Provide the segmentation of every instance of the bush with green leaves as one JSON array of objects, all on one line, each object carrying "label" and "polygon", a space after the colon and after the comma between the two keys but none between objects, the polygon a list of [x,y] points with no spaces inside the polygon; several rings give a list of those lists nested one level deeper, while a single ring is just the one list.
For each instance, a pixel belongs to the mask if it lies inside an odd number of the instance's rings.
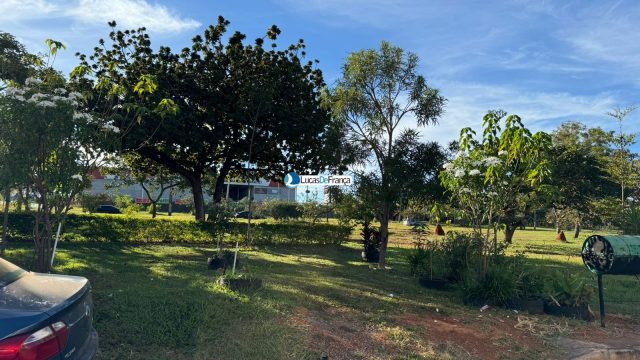
[{"label": "bush with green leaves", "polygon": [[471,269],[480,266],[482,254],[482,249],[483,243],[480,237],[473,233],[464,233],[449,231],[446,235],[441,244],[442,260],[448,279],[452,281],[458,282],[463,280],[466,273]]},{"label": "bush with green leaves", "polygon": [[584,278],[575,274],[567,274],[566,272],[554,271],[550,275],[545,284],[546,291],[551,302],[557,305],[562,306],[576,307],[589,304],[591,299],[595,292],[594,287]]},{"label": "bush with green leaves", "polygon": [[409,254],[407,258],[411,275],[419,277],[428,277],[429,279],[442,278],[444,271],[442,244],[435,240],[426,239],[425,234],[426,231],[424,225],[417,225],[413,227],[414,237],[414,248]]},{"label": "bush with green leaves", "polygon": [[484,275],[477,271],[471,272],[465,278],[463,285],[464,298],[465,302],[479,305],[483,304],[498,305],[506,305],[512,300],[521,296],[519,285],[520,273],[508,262],[500,262],[492,265]]},{"label": "bush with green leaves", "polygon": [[281,200],[270,200],[263,203],[264,211],[266,215],[275,219],[276,220],[292,220],[301,218],[303,214],[301,207],[298,203],[289,201]]},{"label": "bush with green leaves", "polygon": [[[201,222],[182,220],[138,218],[106,215],[105,216],[69,214],[61,237],[62,241],[90,241],[113,242],[148,243],[215,243],[218,235],[221,231],[219,225],[211,221]],[[332,224],[320,223],[314,224],[299,222],[287,222],[285,223],[256,223],[251,226],[253,245],[274,245],[278,244],[313,245],[339,244],[347,240],[351,233],[351,227]],[[26,213],[9,213],[9,240],[14,241],[32,241],[34,220],[33,215]],[[237,240],[243,240],[246,235],[246,223],[232,222],[224,235],[224,241],[231,244]]]},{"label": "bush with green leaves", "polygon": [[117,195],[114,201],[115,206],[119,208],[123,213],[128,215],[137,213],[143,209],[141,204],[134,203],[131,197],[127,195]]},{"label": "bush with green leaves", "polygon": [[79,202],[82,208],[83,212],[93,213],[97,210],[98,206],[104,204],[111,203],[111,200],[109,196],[105,194],[98,194],[84,193],[79,196]]}]

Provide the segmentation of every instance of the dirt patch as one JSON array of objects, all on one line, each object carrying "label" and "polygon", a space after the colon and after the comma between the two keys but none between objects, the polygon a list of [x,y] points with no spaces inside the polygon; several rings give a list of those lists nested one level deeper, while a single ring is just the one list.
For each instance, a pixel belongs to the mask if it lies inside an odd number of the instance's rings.
[{"label": "dirt patch", "polygon": [[312,312],[305,308],[298,308],[288,320],[289,325],[306,330],[308,345],[311,349],[319,353],[328,355],[329,359],[343,360],[354,359],[382,359],[389,358],[384,354],[399,351],[394,344],[385,340],[379,333],[378,329],[366,324],[355,311],[345,308],[329,307],[319,311]]},{"label": "dirt patch", "polygon": [[464,312],[459,315],[442,314],[437,312],[419,313],[409,313],[391,317],[380,325],[368,322],[364,315],[350,308],[331,307],[313,311],[300,307],[286,321],[290,325],[303,330],[307,335],[307,346],[315,352],[328,355],[329,359],[388,359],[412,357],[443,359],[528,359],[534,358],[555,359],[571,358],[572,353],[558,344],[558,339],[565,338],[602,344],[608,348],[616,348],[640,346],[640,325],[628,318],[612,316],[607,318],[607,328],[600,328],[598,322],[586,323],[545,316],[536,316],[513,314],[503,311],[478,314],[474,311]]},{"label": "dirt patch", "polygon": [[423,336],[431,342],[439,344],[454,344],[464,350],[470,358],[488,359],[505,358],[518,358],[525,357],[529,354],[539,354],[546,351],[544,342],[539,338],[516,327],[519,319],[511,317],[500,318],[489,314],[479,315],[475,317],[457,317],[447,316],[436,314],[407,314],[400,317],[400,322],[406,326],[414,328],[421,328]]}]

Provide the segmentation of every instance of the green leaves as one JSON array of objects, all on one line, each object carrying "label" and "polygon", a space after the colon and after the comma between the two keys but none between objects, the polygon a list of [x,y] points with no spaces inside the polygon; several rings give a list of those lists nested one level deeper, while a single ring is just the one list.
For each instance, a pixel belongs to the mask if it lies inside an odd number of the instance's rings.
[{"label": "green leaves", "polygon": [[57,53],[58,50],[61,49],[65,50],[67,48],[66,47],[62,42],[51,39],[46,39],[45,42],[48,47],[49,47],[50,53],[51,55],[55,57]]},{"label": "green leaves", "polygon": [[156,76],[147,74],[143,74],[145,75],[141,75],[137,83],[134,88],[134,92],[141,96],[146,93],[150,94],[155,92],[158,87],[157,80]]},{"label": "green leaves", "polygon": [[156,108],[156,112],[160,114],[163,118],[164,117],[168,115],[175,115],[179,112],[179,108],[175,102],[173,100],[164,98],[158,104]]}]

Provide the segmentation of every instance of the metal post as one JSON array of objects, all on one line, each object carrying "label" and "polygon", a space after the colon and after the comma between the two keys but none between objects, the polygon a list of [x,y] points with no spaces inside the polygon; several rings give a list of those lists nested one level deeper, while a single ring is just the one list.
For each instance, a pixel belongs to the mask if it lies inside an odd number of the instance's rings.
[{"label": "metal post", "polygon": [[598,282],[599,301],[599,305],[600,317],[601,327],[605,327],[605,320],[604,299],[603,291],[602,278],[602,274],[598,272],[597,276]]}]

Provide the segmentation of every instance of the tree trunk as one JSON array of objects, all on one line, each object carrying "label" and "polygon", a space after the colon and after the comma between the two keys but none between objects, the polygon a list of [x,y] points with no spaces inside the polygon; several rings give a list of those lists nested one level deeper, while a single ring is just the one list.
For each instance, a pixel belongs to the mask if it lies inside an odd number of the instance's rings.
[{"label": "tree trunk", "polygon": [[24,199],[23,195],[23,191],[22,187],[17,187],[17,194],[16,211],[18,212],[22,212],[23,210]]},{"label": "tree trunk", "polygon": [[505,242],[508,244],[512,244],[512,239],[517,227],[515,225],[511,224],[507,224],[505,230]]},{"label": "tree trunk", "polygon": [[50,214],[50,210],[47,197],[41,195],[41,207],[36,214],[36,221],[34,229],[34,240],[36,247],[36,260],[35,267],[37,272],[46,273],[50,272],[51,268],[50,266],[51,250],[52,245],[51,240],[53,235]]},{"label": "tree trunk", "polygon": [[215,187],[213,197],[213,202],[216,203],[220,203],[221,201],[224,190],[224,182],[226,177],[226,173],[224,174],[220,173],[216,179]]},{"label": "tree trunk", "polygon": [[155,219],[157,214],[157,209],[156,202],[153,202],[152,205],[152,219]]},{"label": "tree trunk", "polygon": [[384,204],[382,209],[380,230],[381,243],[380,246],[379,267],[383,270],[386,266],[386,258],[388,243],[388,227],[390,216],[390,209],[388,205]]},{"label": "tree trunk", "polygon": [[575,227],[574,235],[574,239],[577,239],[580,235],[581,230],[581,226],[579,222],[576,222]]},{"label": "tree trunk", "polygon": [[4,199],[5,203],[4,204],[3,221],[2,238],[0,244],[0,256],[4,256],[4,252],[6,247],[8,228],[8,216],[10,204],[10,194],[11,196],[10,188],[7,187],[4,192]]},{"label": "tree trunk", "polygon": [[168,204],[168,216],[172,216],[172,212],[173,198],[173,191],[171,188],[169,191],[169,196],[168,194],[169,199]]},{"label": "tree trunk", "polygon": [[202,181],[201,177],[193,177],[189,179],[189,180],[192,187],[192,191],[194,203],[195,220],[199,221],[205,221],[204,196],[202,186]]}]

